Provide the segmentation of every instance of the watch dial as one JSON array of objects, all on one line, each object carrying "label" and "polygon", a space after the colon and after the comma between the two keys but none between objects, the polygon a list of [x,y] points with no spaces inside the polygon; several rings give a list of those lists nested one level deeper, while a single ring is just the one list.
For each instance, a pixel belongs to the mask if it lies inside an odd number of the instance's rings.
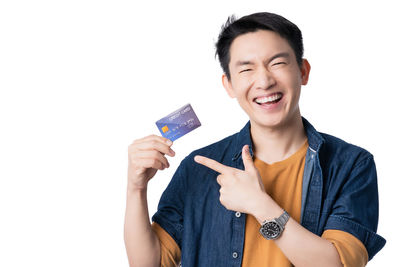
[{"label": "watch dial", "polygon": [[269,222],[263,226],[265,227],[262,228],[263,234],[263,235],[270,239],[272,239],[278,236],[280,233],[281,232],[280,227],[276,222],[272,221],[273,222]]}]

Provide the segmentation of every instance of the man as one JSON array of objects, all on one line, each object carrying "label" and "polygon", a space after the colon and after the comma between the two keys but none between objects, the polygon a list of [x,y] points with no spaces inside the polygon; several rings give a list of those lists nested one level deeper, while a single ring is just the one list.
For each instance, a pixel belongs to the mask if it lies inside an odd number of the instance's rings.
[{"label": "man", "polygon": [[175,156],[168,139],[153,135],[135,141],[129,147],[128,185],[125,230],[125,241],[129,261],[132,266],[175,266],[181,261],[184,266],[364,266],[385,245],[385,240],[376,234],[378,219],[378,195],[375,165],[372,155],[365,150],[329,135],[317,132],[309,122],[301,117],[299,106],[301,86],[307,84],[311,66],[303,56],[302,34],[297,26],[279,15],[268,13],[255,13],[236,20],[231,16],[220,33],[217,44],[217,54],[224,72],[222,82],[229,96],[236,99],[249,117],[249,121],[241,131],[220,141],[193,152],[182,161],[161,199],[151,225],[149,221],[146,195],[148,182],[157,171],[170,167],[165,155]]}]

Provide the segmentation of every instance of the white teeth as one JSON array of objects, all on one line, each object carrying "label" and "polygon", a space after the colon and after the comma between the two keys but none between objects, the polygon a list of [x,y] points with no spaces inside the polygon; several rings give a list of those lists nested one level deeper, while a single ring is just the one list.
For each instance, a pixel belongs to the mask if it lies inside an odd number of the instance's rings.
[{"label": "white teeth", "polygon": [[271,102],[275,101],[281,98],[282,96],[282,94],[278,93],[271,96],[267,97],[265,97],[258,98],[254,101],[260,104]]}]

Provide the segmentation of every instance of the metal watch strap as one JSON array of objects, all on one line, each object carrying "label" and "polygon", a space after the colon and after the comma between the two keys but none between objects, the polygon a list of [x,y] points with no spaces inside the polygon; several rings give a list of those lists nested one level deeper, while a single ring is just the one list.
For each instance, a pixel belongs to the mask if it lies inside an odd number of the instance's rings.
[{"label": "metal watch strap", "polygon": [[285,226],[290,217],[286,210],[284,210],[284,212],[280,217],[276,218],[275,219],[278,224],[283,227]]}]

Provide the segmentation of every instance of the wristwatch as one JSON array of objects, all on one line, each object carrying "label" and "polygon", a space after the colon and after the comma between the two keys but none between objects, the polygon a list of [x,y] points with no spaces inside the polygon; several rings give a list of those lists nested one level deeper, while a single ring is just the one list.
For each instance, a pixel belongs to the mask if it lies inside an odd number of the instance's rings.
[{"label": "wristwatch", "polygon": [[284,212],[280,217],[272,219],[273,220],[267,221],[267,220],[262,223],[260,230],[261,235],[268,240],[273,240],[279,238],[279,237],[282,233],[284,229],[286,224],[288,221],[290,217],[288,213],[284,210]]}]

